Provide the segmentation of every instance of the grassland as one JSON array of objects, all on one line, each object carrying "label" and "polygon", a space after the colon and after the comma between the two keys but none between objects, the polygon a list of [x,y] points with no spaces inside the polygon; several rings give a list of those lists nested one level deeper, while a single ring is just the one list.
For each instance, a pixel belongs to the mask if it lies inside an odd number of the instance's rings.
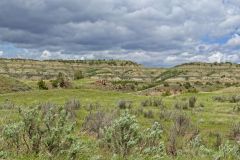
[{"label": "grassland", "polygon": [[[37,90],[25,92],[4,94],[0,95],[0,103],[4,104],[6,101],[10,101],[18,106],[27,107],[41,103],[45,103],[49,102],[62,105],[66,102],[64,101],[74,98],[80,100],[80,101],[84,107],[78,111],[77,116],[78,128],[80,133],[81,125],[88,113],[86,106],[91,103],[98,103],[102,106],[104,110],[109,110],[117,109],[117,102],[120,100],[129,100],[133,102],[132,110],[137,111],[141,106],[141,101],[150,97],[144,96],[133,93],[124,93],[113,91],[105,91],[93,89],[55,89],[57,90],[43,91],[39,91]],[[233,112],[234,103],[222,103],[213,101],[212,97],[220,95],[230,95],[239,94],[240,88],[233,88],[233,89],[214,92],[208,93],[196,93],[194,94],[188,93],[176,96],[164,97],[163,100],[166,105],[166,109],[165,110],[175,112],[181,112],[174,108],[174,103],[178,100],[184,99],[193,96],[193,95],[197,97],[197,101],[202,103],[205,107],[201,109],[197,109],[199,108],[184,111],[190,118],[195,125],[197,125],[199,130],[207,145],[212,146],[214,145],[214,137],[212,138],[210,137],[211,133],[221,133],[224,139],[227,140],[229,136],[233,122],[240,122],[240,113]],[[154,114],[154,118],[147,118],[142,115],[137,116],[139,122],[143,128],[149,127],[154,121],[159,121],[165,130],[165,140],[167,140],[168,132],[172,122],[169,120],[161,120],[160,115],[161,109],[154,107],[147,107],[143,110],[152,110]],[[5,124],[16,120],[16,111],[1,110],[1,114],[0,123]],[[91,141],[94,143],[94,140]]]},{"label": "grassland", "polygon": [[[77,80],[71,80],[71,87],[67,88],[50,88],[47,90],[40,90],[37,84],[39,80],[2,76],[0,80],[1,93],[0,96],[0,117],[1,131],[7,123],[8,124],[19,121],[20,119],[17,108],[26,109],[42,104],[52,103],[63,107],[67,101],[76,100],[80,102],[81,106],[76,112],[76,129],[73,133],[78,136],[88,149],[83,151],[77,159],[113,159],[114,154],[104,147],[99,146],[99,139],[94,135],[83,130],[83,125],[90,114],[101,111],[114,115],[116,112],[117,116],[125,110],[119,107],[119,102],[123,101],[132,104],[127,108],[131,115],[135,115],[141,129],[143,130],[149,127],[155,122],[159,122],[163,131],[162,140],[165,145],[166,155],[161,159],[213,159],[213,154],[220,154],[220,147],[230,141],[230,143],[239,146],[238,142],[240,134],[240,129],[235,138],[231,136],[234,124],[240,123],[240,110],[235,108],[239,105],[238,101],[225,100],[219,101],[213,97],[236,97],[240,95],[240,89],[238,79],[238,74],[230,76],[224,76],[222,81],[216,84],[210,75],[211,85],[205,84],[208,82],[199,80],[202,84],[198,87],[196,82],[193,78],[194,67],[187,65],[182,66],[176,66],[180,69],[169,69],[157,71],[157,69],[144,69],[138,72],[146,76],[153,72],[151,80],[145,78],[140,80],[134,80],[137,70],[132,74],[128,75],[132,79],[108,79],[103,85],[102,78],[96,78],[96,70],[88,69],[84,70],[84,74],[85,78]],[[175,145],[178,155],[172,155],[167,152],[169,144],[171,140],[172,129],[176,122],[176,118],[179,114],[184,116],[188,120],[191,125],[184,135],[177,135]],[[32,153],[11,154],[11,152],[5,152],[6,147],[3,139],[1,139],[0,157],[4,159],[38,159],[40,160],[50,158],[45,155],[36,156]],[[207,154],[195,156],[195,151],[186,149],[196,136],[201,136],[201,144],[213,151]],[[215,75],[222,76],[234,71],[238,70],[237,65],[224,64],[230,69],[221,72],[221,66],[218,68],[213,68]],[[155,99],[161,101],[161,104],[156,106],[152,105],[143,105],[143,102]],[[18,86],[28,88],[28,90],[18,90],[21,92],[15,92],[10,86]],[[196,102],[193,107],[189,107],[190,99],[196,97]],[[207,76],[204,72],[208,67],[212,67],[211,64],[204,64],[201,71]],[[197,89],[197,91],[186,88],[184,83],[188,83],[193,87]],[[209,92],[199,89],[204,86],[213,88]],[[132,89],[128,89],[123,87],[131,84],[136,86]],[[51,79],[45,79],[46,85],[51,86]],[[234,158],[225,156],[218,159],[236,159]],[[130,156],[124,159],[139,159],[139,157],[132,157]],[[98,72],[97,74],[105,74],[105,78],[109,72]],[[113,74],[113,68],[104,66],[106,71],[107,67]],[[90,71],[95,72],[92,76],[87,76]],[[183,75],[191,78],[178,79]],[[169,89],[170,94],[161,94]],[[55,159],[66,159],[66,157],[55,157]],[[141,159],[155,159],[150,156]],[[174,92],[181,87],[182,92]],[[119,86],[116,88],[123,88],[125,89],[115,89],[115,85]],[[199,66],[196,66],[195,70],[199,70]],[[231,83],[231,85],[225,85],[225,83]]]}]

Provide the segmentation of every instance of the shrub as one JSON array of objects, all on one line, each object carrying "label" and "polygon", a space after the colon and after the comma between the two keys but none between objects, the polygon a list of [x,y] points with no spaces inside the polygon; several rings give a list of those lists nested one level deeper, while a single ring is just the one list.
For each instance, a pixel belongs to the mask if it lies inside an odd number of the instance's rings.
[{"label": "shrub", "polygon": [[6,110],[4,109],[8,110],[15,109],[16,108],[15,104],[7,99],[8,100],[4,100],[6,101],[1,104],[0,105],[0,109]]},{"label": "shrub", "polygon": [[196,85],[202,86],[204,84],[202,82],[198,81],[194,82],[195,86]]},{"label": "shrub", "polygon": [[171,94],[172,93],[168,90],[166,91],[163,93],[162,92],[162,96],[170,96]]},{"label": "shrub", "polygon": [[236,95],[233,95],[229,97],[229,102],[231,103],[235,103],[240,102],[240,96]]},{"label": "shrub", "polygon": [[97,113],[91,113],[86,117],[82,126],[84,131],[86,131],[91,134],[93,134],[97,136],[97,138],[100,138],[101,136],[101,129],[102,131],[105,127],[109,127],[111,125],[114,115],[115,114],[109,114],[105,112],[99,111],[95,112]]},{"label": "shrub", "polygon": [[158,107],[162,107],[163,108],[164,107],[163,100],[158,98],[151,98],[141,101],[141,106],[144,107],[149,106]]},{"label": "shrub", "polygon": [[197,100],[198,99],[194,96],[193,96],[189,98],[189,107],[194,108]]},{"label": "shrub", "polygon": [[215,96],[214,95],[213,100],[220,102],[225,102],[236,103],[240,102],[240,96],[238,95],[234,95],[230,96]]},{"label": "shrub", "polygon": [[198,107],[203,108],[206,106],[202,103],[200,103],[199,102]]},{"label": "shrub", "polygon": [[240,103],[236,103],[238,104],[234,105],[233,110],[235,112],[240,112]]},{"label": "shrub", "polygon": [[187,90],[187,92],[192,93],[198,93],[198,90],[194,87],[190,88]]},{"label": "shrub", "polygon": [[20,151],[21,141],[22,139],[23,125],[20,121],[20,123],[16,123],[10,124],[4,127],[2,135],[3,137],[6,141],[9,147],[10,146],[16,147],[17,153]]},{"label": "shrub", "polygon": [[77,70],[79,71],[75,71],[74,76],[74,80],[84,79],[82,78],[84,78],[83,74],[81,70]]},{"label": "shrub", "polygon": [[227,101],[227,97],[223,96],[214,96],[212,97],[214,101],[223,102]]},{"label": "shrub", "polygon": [[152,105],[156,107],[163,107],[164,105],[162,99],[154,98],[152,101]]},{"label": "shrub", "polygon": [[141,101],[141,106],[144,107],[151,105],[150,104],[150,103],[149,99],[148,99]]},{"label": "shrub", "polygon": [[219,147],[219,149],[215,155],[214,154],[215,159],[230,159],[228,160],[233,159],[235,160],[239,159],[240,155],[240,151],[239,146],[231,144],[228,142],[224,143]]},{"label": "shrub", "polygon": [[187,145],[186,148],[187,146],[186,154],[190,154],[192,158],[193,157],[197,157],[200,158],[201,156],[201,159],[205,159],[214,153],[213,152],[213,151],[205,146],[203,143],[202,139],[201,139],[200,135],[198,135],[192,139],[191,139],[190,143],[189,141]]},{"label": "shrub", "polygon": [[75,111],[80,109],[81,105],[80,101],[76,99],[72,99],[67,101],[66,100],[64,107],[64,109],[68,112],[70,117],[73,118],[77,117],[76,116],[76,115]]},{"label": "shrub", "polygon": [[128,158],[130,155],[136,155],[138,158],[139,156],[143,158],[148,159],[151,157],[155,158],[153,159],[158,159],[163,158],[165,154],[163,141],[162,140],[162,132],[163,132],[159,123],[155,122],[151,127],[145,130],[144,130],[141,135],[140,129],[136,120],[134,116],[132,116],[126,111],[121,115],[119,119],[115,120],[110,126],[105,128],[103,131],[103,135],[102,140],[103,144],[114,153],[120,156],[125,159],[129,159]]},{"label": "shrub", "polygon": [[57,88],[58,86],[58,81],[56,80],[51,80],[51,84],[53,88]]},{"label": "shrub", "polygon": [[79,110],[81,106],[81,104],[79,100],[75,99],[72,99],[65,102],[65,108],[68,112],[68,109],[75,110]]},{"label": "shrub", "polygon": [[39,80],[37,84],[39,89],[44,90],[48,90],[48,88],[45,82],[46,81],[41,80],[40,81]]},{"label": "shrub", "polygon": [[159,112],[159,118],[162,120],[166,120],[164,121],[169,120],[170,120],[171,115],[172,117],[172,112],[167,110],[163,110]]},{"label": "shrub", "polygon": [[147,112],[144,112],[144,117],[147,118],[154,118],[154,115],[152,110],[148,110]]},{"label": "shrub", "polygon": [[169,87],[169,83],[167,82],[163,82],[164,87]]},{"label": "shrub", "polygon": [[61,72],[60,71],[56,79],[51,81],[52,87],[55,88],[59,87],[63,88],[67,88],[71,87],[71,83],[70,83],[65,75]]},{"label": "shrub", "polygon": [[174,108],[177,109],[184,109],[184,110],[188,109],[189,103],[185,101],[179,101],[181,102],[178,101],[174,103]]},{"label": "shrub", "polygon": [[163,132],[159,123],[157,122],[153,122],[155,123],[151,126],[152,127],[147,129],[143,132],[141,140],[139,145],[140,153],[146,156],[153,156],[157,159],[162,159],[165,154],[164,148],[164,144],[162,140],[162,134]]},{"label": "shrub", "polygon": [[169,136],[166,150],[168,155],[175,156],[177,156],[177,136],[173,129],[174,128],[172,128],[169,134]]},{"label": "shrub", "polygon": [[74,123],[71,123],[68,118],[68,112],[61,107],[57,108],[49,107],[49,110],[43,109],[39,106],[26,110],[19,110],[20,118],[20,122],[11,124],[5,126],[3,130],[3,136],[7,143],[11,143],[16,145],[17,151],[25,150],[29,153],[33,153],[38,155],[43,154],[47,152],[49,156],[57,156],[64,152],[68,152],[72,146],[77,144],[78,139],[72,135],[74,127]]},{"label": "shrub", "polygon": [[91,103],[87,105],[86,108],[87,111],[92,112],[93,110],[97,110],[101,108],[102,106],[98,103]]},{"label": "shrub", "polygon": [[137,115],[141,115],[144,114],[144,109],[145,108],[141,107],[137,109]]},{"label": "shrub", "polygon": [[231,128],[230,132],[230,136],[232,139],[236,139],[240,137],[240,123],[234,123]]},{"label": "shrub", "polygon": [[120,109],[130,109],[132,104],[132,102],[131,101],[121,100],[119,102],[118,100],[117,107]]},{"label": "shrub", "polygon": [[216,133],[215,135],[216,139],[215,144],[214,143],[215,148],[219,148],[222,144],[222,137],[220,133]]},{"label": "shrub", "polygon": [[231,87],[232,85],[232,83],[226,82],[225,85],[227,87]]},{"label": "shrub", "polygon": [[185,114],[179,113],[181,114],[176,114],[174,118],[174,124],[173,128],[174,130],[177,134],[178,135],[185,135],[187,130],[188,129],[190,125],[190,121],[186,116]]},{"label": "shrub", "polygon": [[190,83],[189,82],[185,82],[183,85],[186,89],[190,89],[192,87]]},{"label": "shrub", "polygon": [[206,82],[206,85],[212,86],[213,84],[210,82]]},{"label": "shrub", "polygon": [[134,116],[132,116],[126,111],[121,115],[119,119],[115,120],[112,125],[104,129],[104,137],[102,138],[102,142],[107,145],[108,148],[114,153],[119,155],[124,158],[126,158],[137,145],[138,144],[141,137],[140,134],[140,129],[136,120]]}]

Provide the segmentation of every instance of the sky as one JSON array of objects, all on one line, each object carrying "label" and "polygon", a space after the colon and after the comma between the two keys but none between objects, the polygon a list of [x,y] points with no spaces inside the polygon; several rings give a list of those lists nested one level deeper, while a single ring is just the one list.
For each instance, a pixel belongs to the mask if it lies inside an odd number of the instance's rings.
[{"label": "sky", "polygon": [[240,0],[0,0],[0,57],[9,58],[26,58],[43,60],[49,59],[118,59],[131,60],[147,66],[172,66],[189,62],[224,62],[228,61],[236,63],[240,63]]}]

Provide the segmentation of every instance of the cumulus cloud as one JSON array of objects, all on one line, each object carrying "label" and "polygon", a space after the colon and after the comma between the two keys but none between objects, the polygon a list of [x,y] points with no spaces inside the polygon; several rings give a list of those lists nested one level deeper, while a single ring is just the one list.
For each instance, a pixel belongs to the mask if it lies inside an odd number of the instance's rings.
[{"label": "cumulus cloud", "polygon": [[18,49],[27,49],[23,52],[10,53],[7,49],[3,51],[7,57],[22,57],[42,59],[60,58],[67,59],[83,59],[106,58],[127,59],[150,65],[162,66],[163,65],[173,65],[185,62],[194,61],[215,61],[232,60],[239,63],[240,40],[239,36],[240,30],[240,10],[237,6],[240,4],[238,0],[211,1],[207,0],[144,0],[139,1],[133,0],[123,0],[119,1],[113,0],[28,0],[0,0],[0,44],[9,43],[13,45]]},{"label": "cumulus cloud", "polygon": [[224,54],[220,52],[215,52],[217,53],[213,53],[210,57],[209,55],[208,60],[210,62],[219,62],[217,63],[224,62],[236,62],[240,60],[239,56],[235,54],[232,55]]},{"label": "cumulus cloud", "polygon": [[217,53],[213,53],[210,57],[209,55],[208,60],[210,62],[218,62],[218,63],[222,62],[225,58],[223,57],[225,57],[224,54],[223,54],[219,52],[215,52]]}]

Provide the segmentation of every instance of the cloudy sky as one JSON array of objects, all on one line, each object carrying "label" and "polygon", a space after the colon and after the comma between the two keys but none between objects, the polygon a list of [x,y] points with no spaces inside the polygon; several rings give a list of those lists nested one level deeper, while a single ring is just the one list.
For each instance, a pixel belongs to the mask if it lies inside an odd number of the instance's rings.
[{"label": "cloudy sky", "polygon": [[148,66],[171,66],[186,62],[196,61],[215,62],[229,61],[240,63],[240,0],[0,0],[0,57],[13,58],[11,57],[23,58],[46,59],[58,58],[67,59],[98,59],[102,58],[111,59],[124,59],[133,60]]}]

